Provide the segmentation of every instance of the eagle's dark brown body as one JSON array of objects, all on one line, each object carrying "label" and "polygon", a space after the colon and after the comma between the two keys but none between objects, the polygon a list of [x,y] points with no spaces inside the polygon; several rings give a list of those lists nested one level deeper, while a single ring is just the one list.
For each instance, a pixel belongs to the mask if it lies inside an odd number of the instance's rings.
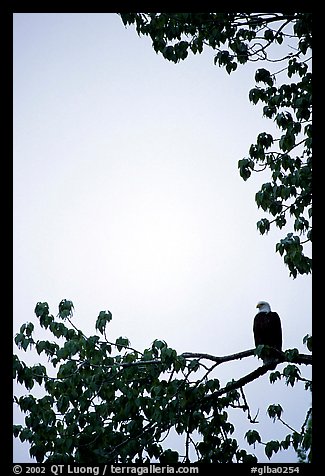
[{"label": "eagle's dark brown body", "polygon": [[[266,345],[274,348],[281,351],[282,349],[282,333],[281,322],[279,316],[276,312],[268,311],[270,312],[262,312],[257,313],[254,319],[253,328],[254,338],[256,347],[259,345]],[[263,357],[263,364],[269,364],[277,358],[277,354],[271,350],[268,351],[267,357]],[[274,370],[276,367],[276,362],[270,369]]]},{"label": "eagle's dark brown body", "polygon": [[282,333],[281,322],[277,312],[270,312],[260,312],[256,315],[254,319],[253,330],[255,342],[255,346],[262,345],[267,345],[271,347],[274,347],[279,350],[282,350]]}]

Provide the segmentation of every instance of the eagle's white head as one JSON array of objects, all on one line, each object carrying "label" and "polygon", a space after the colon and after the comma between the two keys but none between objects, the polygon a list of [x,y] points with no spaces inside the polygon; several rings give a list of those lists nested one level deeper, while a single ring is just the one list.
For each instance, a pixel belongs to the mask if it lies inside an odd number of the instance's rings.
[{"label": "eagle's white head", "polygon": [[264,301],[259,301],[256,306],[259,310],[259,312],[271,312],[271,308],[268,302]]}]

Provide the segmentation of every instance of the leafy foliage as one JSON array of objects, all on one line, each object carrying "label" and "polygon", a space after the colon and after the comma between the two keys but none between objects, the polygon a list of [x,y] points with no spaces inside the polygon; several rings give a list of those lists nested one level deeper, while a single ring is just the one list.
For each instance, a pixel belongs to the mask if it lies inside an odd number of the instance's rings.
[{"label": "leafy foliage", "polygon": [[[255,172],[261,172],[267,169],[271,172],[271,180],[263,184],[255,197],[257,206],[270,214],[271,218],[263,217],[257,223],[257,228],[261,234],[267,233],[272,223],[281,230],[291,220],[293,230],[276,244],[276,251],[282,256],[293,279],[299,274],[311,273],[312,259],[304,254],[305,245],[312,241],[311,217],[312,213],[312,129],[311,125],[312,113],[312,75],[309,69],[309,63],[311,59],[312,36],[311,13],[237,13],[120,13],[124,25],[135,24],[137,33],[150,36],[154,50],[168,60],[176,63],[187,58],[190,52],[194,54],[201,53],[206,46],[215,50],[214,64],[225,68],[228,74],[249,61],[260,62],[269,62],[272,66],[277,65],[278,70],[272,72],[264,67],[258,68],[255,75],[255,87],[249,91],[249,100],[254,104],[262,103],[263,107],[263,116],[273,121],[279,130],[279,137],[275,138],[269,133],[263,131],[258,135],[255,143],[250,146],[248,156],[238,161],[239,173],[245,181]],[[279,50],[277,59],[270,58],[270,53]],[[284,39],[289,45],[289,50],[284,53]],[[280,84],[276,85],[279,77]]]},{"label": "leafy foliage", "polygon": [[[229,409],[237,408],[248,413],[249,420],[254,423],[250,416],[249,409],[243,390],[244,384],[268,371],[261,367],[238,381],[232,380],[222,387],[220,381],[211,374],[220,363],[230,361],[229,356],[225,358],[212,358],[213,364],[210,368],[200,362],[206,355],[179,354],[164,341],[157,339],[143,352],[133,349],[127,337],[120,337],[111,343],[106,336],[106,328],[112,318],[110,311],[100,311],[94,327],[104,338],[95,335],[88,337],[73,325],[72,318],[73,302],[64,300],[59,305],[59,312],[56,318],[51,314],[47,303],[37,303],[35,310],[39,325],[52,335],[50,340],[34,340],[34,326],[31,322],[22,325],[15,337],[15,343],[21,351],[32,350],[48,359],[48,365],[38,364],[29,367],[15,355],[13,361],[13,378],[30,392],[37,383],[41,388],[43,396],[37,397],[31,393],[19,397],[15,396],[14,401],[25,415],[25,425],[14,425],[13,432],[15,437],[30,443],[30,454],[38,462],[57,462],[96,463],[107,462],[142,463],[156,461],[166,464],[193,460],[206,463],[231,462],[255,463],[256,457],[240,447],[233,435],[235,428],[229,420]],[[280,449],[285,449],[292,445],[304,459],[309,457],[306,452],[310,448],[311,434],[305,430],[306,422],[302,431],[291,434],[285,443],[267,442],[264,450],[268,457]],[[184,439],[184,453],[180,454],[174,449],[168,447],[166,439],[172,429]],[[283,376],[293,386],[300,377],[296,365],[290,364],[284,369]],[[249,430],[245,435],[249,445],[264,444],[257,430]],[[272,405],[268,411],[271,418],[279,419],[283,413],[280,406]],[[254,355],[252,350],[240,353],[237,358]],[[295,354],[292,360],[299,363],[300,355]]]}]

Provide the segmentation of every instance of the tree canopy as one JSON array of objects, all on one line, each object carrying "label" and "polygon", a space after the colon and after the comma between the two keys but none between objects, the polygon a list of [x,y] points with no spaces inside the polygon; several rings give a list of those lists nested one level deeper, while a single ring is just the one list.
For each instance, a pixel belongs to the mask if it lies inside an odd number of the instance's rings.
[{"label": "tree canopy", "polygon": [[291,230],[276,245],[275,250],[282,256],[291,276],[295,278],[299,274],[311,273],[312,261],[306,254],[306,245],[312,241],[312,229],[311,224],[312,208],[312,74],[310,70],[312,42],[312,13],[227,13],[120,13],[124,25],[134,24],[138,34],[150,36],[154,50],[168,60],[176,63],[187,58],[190,53],[199,54],[207,47],[215,51],[214,64],[224,68],[230,74],[249,61],[261,66],[255,72],[255,85],[249,92],[249,100],[254,104],[263,103],[263,116],[272,120],[279,131],[278,138],[265,131],[258,134],[256,141],[249,148],[247,156],[238,161],[239,173],[245,181],[255,172],[270,171],[270,180],[264,183],[255,196],[256,205],[269,215],[256,222],[260,234],[268,233],[272,224],[281,229],[287,226]]},{"label": "tree canopy", "polygon": [[[218,367],[232,361],[255,356],[263,356],[267,345],[226,356],[192,353],[179,354],[164,341],[157,339],[143,351],[133,349],[127,337],[120,337],[114,342],[108,341],[106,329],[112,319],[111,311],[100,311],[94,327],[100,335],[87,336],[73,324],[73,302],[62,300],[56,318],[52,315],[46,302],[37,303],[35,310],[39,325],[51,335],[48,340],[34,340],[34,323],[23,324],[15,337],[15,344],[23,351],[31,350],[48,359],[47,366],[40,363],[28,366],[14,354],[14,378],[30,392],[37,383],[42,388],[42,395],[38,398],[31,393],[13,399],[25,416],[25,425],[14,425],[14,436],[30,443],[30,454],[38,462],[75,463],[146,463],[155,461],[166,464],[195,462],[206,463],[256,463],[257,459],[255,455],[242,448],[234,436],[235,426],[230,420],[229,410],[236,409],[246,414],[248,427],[258,422],[257,415],[252,415],[244,390],[245,386],[270,371],[270,364],[262,365],[238,379],[224,382],[217,378]],[[242,437],[253,447],[257,444],[264,445],[266,457],[270,458],[279,451],[294,447],[302,461],[311,461],[311,408],[301,419],[300,428],[294,429],[283,420],[283,407],[275,402],[266,410],[271,419],[283,423],[289,430],[284,439],[265,441],[257,430],[250,427]],[[304,385],[307,391],[311,390],[311,381],[301,375],[300,366],[312,364],[311,354],[300,354],[297,348],[279,352],[278,362],[288,362],[281,373],[277,370],[270,373],[270,383],[282,380],[288,385]],[[182,452],[176,451],[167,439],[171,431],[182,439]],[[311,337],[307,335],[303,340],[311,352]]]}]

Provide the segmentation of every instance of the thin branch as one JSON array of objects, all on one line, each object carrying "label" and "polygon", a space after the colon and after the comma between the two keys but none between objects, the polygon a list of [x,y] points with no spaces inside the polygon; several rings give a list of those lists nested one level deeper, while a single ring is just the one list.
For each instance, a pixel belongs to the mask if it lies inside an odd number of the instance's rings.
[{"label": "thin branch", "polygon": [[257,164],[258,165],[262,168],[258,169],[257,170],[254,166],[253,171],[255,172],[261,172],[265,170],[268,166],[268,164],[262,165],[264,166]]},{"label": "thin branch", "polygon": [[201,399],[201,402],[206,402],[212,400],[216,400],[222,395],[231,391],[238,389],[242,387],[263,375],[269,371],[273,367],[274,363],[268,363],[257,368],[257,369],[241,378],[236,381],[233,381],[229,383],[224,387],[216,391],[209,395],[205,396]]},{"label": "thin branch", "polygon": [[[118,347],[116,346],[121,346],[121,344],[117,344],[113,342],[107,340],[106,333],[104,328],[104,336],[106,343],[112,346]],[[143,356],[144,354],[141,352],[129,346],[123,345],[123,349],[127,349],[132,351]],[[102,341],[99,341],[98,344],[102,343]]]},{"label": "thin branch", "polygon": [[280,417],[278,417],[278,420],[285,426],[293,432],[295,433],[299,433],[297,431],[288,424]]},{"label": "thin branch", "polygon": [[183,353],[180,355],[186,359],[198,358],[199,359],[207,359],[215,362],[218,364],[229,361],[234,360],[242,359],[242,358],[250,356],[255,354],[254,353],[255,349],[252,349],[248,350],[226,356],[218,357],[219,356],[214,356],[210,354],[200,353]]},{"label": "thin branch", "polygon": [[189,417],[189,421],[188,428],[186,432],[185,449],[185,456],[186,462],[188,462],[190,461],[189,457],[189,453],[190,437],[190,421],[192,416],[192,412],[191,412]]},{"label": "thin branch", "polygon": [[275,61],[281,61],[288,58],[286,57],[276,60],[269,60],[271,59],[267,58],[266,49],[269,46],[274,43],[275,38],[281,33],[282,29],[284,29],[287,24],[289,24],[292,20],[292,18],[290,18],[282,24],[276,32],[273,38],[269,40],[268,41],[265,45],[261,45],[261,46],[260,50],[255,51],[254,50],[252,54],[257,54],[261,52],[265,55],[265,59],[268,61],[274,62]]},{"label": "thin branch", "polygon": [[[216,366],[220,364],[218,363],[216,363],[209,368],[211,369],[207,369],[207,371],[204,375],[200,380],[196,381],[195,386],[192,388],[194,388],[198,387],[201,383],[202,382],[206,379],[209,373],[213,371]],[[200,364],[200,365],[204,366],[201,364]]]},{"label": "thin branch", "polygon": [[258,423],[258,421],[256,419],[258,415],[259,411],[259,408],[254,418],[251,417],[250,409],[245,395],[244,392],[243,388],[241,386],[240,391],[240,392],[244,402],[243,410],[246,411],[247,411],[247,415],[248,419],[251,423]]},{"label": "thin branch", "polygon": [[295,377],[297,378],[297,380],[309,383],[311,384],[313,382],[310,380],[299,376]]},{"label": "thin branch", "polygon": [[303,354],[299,354],[296,358],[292,360],[288,360],[283,352],[279,351],[277,353],[281,355],[277,360],[263,365],[259,367],[255,370],[244,376],[236,381],[233,381],[229,383],[224,387],[214,392],[210,395],[204,396],[201,401],[207,401],[216,399],[222,395],[231,391],[236,390],[255,380],[266,373],[270,370],[274,370],[274,364],[285,362],[302,363],[306,365],[312,365],[312,356],[307,355]]},{"label": "thin branch", "polygon": [[311,239],[309,238],[305,240],[300,242],[301,245],[305,244],[310,241],[311,243]]},{"label": "thin branch", "polygon": [[[279,74],[287,70],[288,70],[288,66],[287,66],[283,68],[282,69],[277,71],[273,73],[272,72],[272,76],[278,75]],[[303,63],[307,63],[306,62],[311,60],[312,59],[311,55],[310,57],[303,61]],[[296,54],[291,56],[291,58],[295,56],[299,56],[300,53],[298,53]],[[288,46],[292,48],[294,48],[289,45]]]},{"label": "thin branch", "polygon": [[[224,356],[214,356],[210,354],[200,353],[189,353],[189,352],[181,354],[181,356],[187,359],[197,358],[198,359],[207,359],[215,362],[218,364],[229,361],[235,360],[239,360],[246,357],[251,356],[255,354],[255,349],[251,349],[237,353]],[[284,352],[274,349],[280,362],[291,362],[299,364],[312,365],[312,356],[305,354],[298,354],[296,358],[291,361],[287,359]]]},{"label": "thin branch", "polygon": [[301,434],[304,434],[305,432],[305,428],[308,422],[310,416],[312,412],[312,408],[311,406],[307,412],[305,420],[301,428]]},{"label": "thin branch", "polygon": [[198,458],[200,458],[200,455],[197,449],[197,442],[196,444],[190,435],[189,438],[192,444],[193,445],[196,452]]},{"label": "thin branch", "polygon": [[158,439],[157,442],[160,443],[164,441],[168,436],[170,432],[170,428],[168,428],[165,435],[160,438],[162,439]]}]

